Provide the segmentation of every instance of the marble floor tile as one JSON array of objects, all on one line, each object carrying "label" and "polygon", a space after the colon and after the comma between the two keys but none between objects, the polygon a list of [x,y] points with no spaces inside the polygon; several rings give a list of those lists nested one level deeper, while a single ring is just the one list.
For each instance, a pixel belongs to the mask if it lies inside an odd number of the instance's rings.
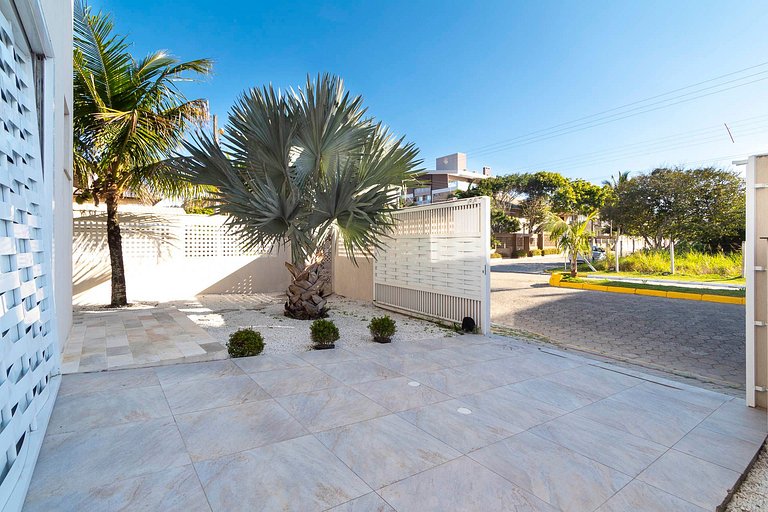
[{"label": "marble floor tile", "polygon": [[263,371],[256,373],[249,373],[250,377],[262,387],[273,397],[278,397],[313,391],[342,385],[342,383],[324,372],[313,366],[305,366],[278,370]]},{"label": "marble floor tile", "polygon": [[448,395],[455,397],[474,393],[490,389],[504,384],[506,382],[500,382],[496,374],[479,371],[472,371],[471,366],[463,366],[447,368],[430,372],[419,372],[410,374],[410,378]]},{"label": "marble floor tile", "polygon": [[400,377],[402,376],[393,370],[380,365],[370,360],[355,360],[351,361],[337,363],[318,365],[318,368],[340,381],[346,384],[355,384],[377,380]]},{"label": "marble floor tile", "polygon": [[210,511],[206,497],[192,465],[186,465],[138,477],[119,480],[104,486],[70,490],[62,494],[41,496],[33,496],[26,501],[23,511],[28,512],[75,511],[82,512],[124,511],[203,512]]},{"label": "marble floor tile", "polygon": [[63,494],[74,491],[108,484],[118,480],[140,476],[190,464],[191,462],[173,419],[166,418],[46,436],[35,470],[28,496]]},{"label": "marble floor tile", "polygon": [[171,413],[162,390],[158,384],[154,386],[120,389],[88,393],[81,393],[58,397],[56,406],[50,419],[47,433],[56,434],[137,421],[166,417],[170,417]]},{"label": "marble floor tile", "polygon": [[90,373],[81,373],[63,376],[58,396],[62,397],[80,393],[115,390],[147,386],[159,385],[159,381],[153,369],[132,369],[128,370],[105,371]]},{"label": "marble floor tile", "polygon": [[351,386],[364,395],[393,412],[401,411],[449,399],[449,396],[407,377],[399,377],[390,379],[368,382]]},{"label": "marble floor tile", "polygon": [[395,415],[391,415],[349,425],[317,434],[317,438],[370,486],[377,489],[460,456],[459,452]]},{"label": "marble floor tile", "polygon": [[593,510],[631,481],[631,477],[549,441],[528,432],[523,432],[512,437],[471,453],[470,457],[481,464],[552,505],[561,509],[565,512]]},{"label": "marble floor tile", "polygon": [[768,411],[761,409],[746,407],[744,399],[732,399],[721,406],[711,414],[708,418],[719,422],[721,420],[726,423],[754,430],[765,433],[768,432]]},{"label": "marble floor tile", "polygon": [[309,433],[276,402],[272,399],[219,408],[213,411],[205,410],[176,416],[176,421],[189,453],[194,462],[214,458],[305,435]]},{"label": "marble floor tile", "polygon": [[569,414],[532,428],[531,432],[535,434],[631,476],[635,476],[645,469],[666,451],[667,447],[604,425],[573,414]]},{"label": "marble floor tile", "polygon": [[638,480],[633,480],[599,508],[597,512],[697,512],[702,512],[706,510]]},{"label": "marble floor tile", "polygon": [[542,402],[547,403],[565,411],[571,411],[582,407],[588,405],[601,399],[601,396],[587,391],[569,387],[544,378],[536,378],[527,380],[509,385],[509,389]]},{"label": "marble floor tile", "polygon": [[636,478],[685,500],[708,510],[713,510],[720,505],[727,495],[728,491],[738,479],[739,473],[671,449]]},{"label": "marble floor tile", "polygon": [[516,428],[524,430],[553,419],[567,412],[551,405],[520,394],[506,386],[462,397],[461,400],[472,410],[479,413],[489,414],[507,422]]},{"label": "marble floor tile", "polygon": [[672,447],[676,450],[741,473],[746,469],[760,449],[762,443],[749,442],[730,435],[712,431],[699,425]]},{"label": "marble floor tile", "polygon": [[533,495],[523,490],[479,464],[466,457],[461,457],[383,488],[378,492],[400,512],[474,512],[478,511],[489,512],[558,512],[556,508],[549,505]]},{"label": "marble floor tile", "polygon": [[602,424],[669,447],[675,444],[700,422],[701,418],[696,417],[690,418],[684,415],[677,414],[671,417],[664,414],[640,408],[632,404],[607,398],[584,407],[573,412],[574,414]]},{"label": "marble floor tile", "polygon": [[338,348],[326,350],[311,350],[303,352],[298,352],[296,355],[302,359],[312,364],[327,364],[346,361],[355,360],[360,358],[360,356],[350,351],[345,350],[336,346]]},{"label": "marble floor tile", "polygon": [[400,417],[425,431],[441,441],[458,450],[465,453],[478,449],[520,432],[521,429],[482,411],[473,411],[464,403],[458,400],[446,401],[398,413]]},{"label": "marble floor tile", "polygon": [[669,417],[683,416],[691,420],[695,418],[699,421],[703,420],[713,412],[711,408],[690,403],[657,393],[655,389],[647,387],[636,386],[612,395],[611,399],[633,405],[639,408]]},{"label": "marble floor tile", "polygon": [[642,380],[617,372],[595,366],[588,365],[584,365],[579,367],[551,374],[545,377],[546,379],[574,388],[604,397],[609,396],[644,382]]},{"label": "marble floor tile", "polygon": [[379,364],[395,371],[403,375],[408,375],[413,373],[434,371],[445,368],[442,364],[433,360],[425,360],[423,357],[423,352],[410,353],[391,355],[386,355],[375,360]]},{"label": "marble floor tile", "polygon": [[387,504],[377,493],[373,492],[358,498],[357,498],[338,506],[328,510],[328,512],[396,512],[389,504]]},{"label": "marble floor tile", "polygon": [[269,395],[247,375],[241,375],[221,377],[202,380],[186,381],[164,387],[166,398],[174,415],[232,405],[253,401],[268,399]]},{"label": "marble floor tile", "polygon": [[306,436],[218,458],[199,462],[195,466],[208,498],[214,512],[243,512],[286,510],[301,512],[325,510],[371,492],[370,488],[313,436]]},{"label": "marble floor tile", "polygon": [[361,394],[347,387],[335,387],[307,393],[303,393],[277,398],[278,402],[283,407],[306,428],[312,432],[316,432],[389,414],[388,410]]},{"label": "marble floor tile", "polygon": [[207,362],[169,365],[155,368],[155,371],[161,384],[164,388],[179,383],[197,380],[228,376],[242,375],[245,373],[230,360],[222,360]]},{"label": "marble floor tile", "polygon": [[668,398],[713,410],[718,408],[731,399],[728,395],[711,391],[705,389],[682,385],[675,387],[658,384],[654,382],[644,382],[636,387],[638,389],[647,390],[661,397]]},{"label": "marble floor tile", "polygon": [[737,421],[733,421],[725,414],[720,416],[710,416],[700,423],[699,427],[740,439],[752,443],[762,444],[766,439],[766,433],[764,429],[757,429],[741,424]]},{"label": "marble floor tile", "polygon": [[309,363],[294,354],[287,354],[263,355],[232,359],[232,361],[246,373],[252,373],[273,370],[281,370],[300,367],[309,365]]}]

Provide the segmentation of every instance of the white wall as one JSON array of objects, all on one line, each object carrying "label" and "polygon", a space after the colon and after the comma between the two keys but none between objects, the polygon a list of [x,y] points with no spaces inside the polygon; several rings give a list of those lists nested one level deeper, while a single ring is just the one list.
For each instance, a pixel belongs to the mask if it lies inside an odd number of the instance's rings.
[{"label": "white wall", "polygon": [[48,21],[48,30],[53,47],[54,59],[47,60],[45,70],[48,80],[46,122],[52,123],[53,129],[57,135],[48,141],[46,159],[46,171],[52,173],[53,199],[53,274],[57,329],[62,342],[66,342],[72,323],[72,151],[72,127],[70,114],[72,110],[72,14],[73,10],[71,0],[47,0],[42,3],[43,14]]}]

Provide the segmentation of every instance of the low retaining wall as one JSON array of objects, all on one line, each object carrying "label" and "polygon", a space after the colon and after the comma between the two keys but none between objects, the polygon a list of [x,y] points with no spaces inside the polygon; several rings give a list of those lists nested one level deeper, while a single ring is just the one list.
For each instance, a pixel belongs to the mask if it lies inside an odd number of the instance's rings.
[{"label": "low retaining wall", "polygon": [[549,284],[556,287],[606,292],[650,296],[674,299],[693,300],[731,304],[739,304],[743,305],[747,302],[745,298],[701,293],[703,294],[692,293],[620,287],[601,285],[586,283],[574,283],[563,281],[560,274],[555,273],[550,276]]}]

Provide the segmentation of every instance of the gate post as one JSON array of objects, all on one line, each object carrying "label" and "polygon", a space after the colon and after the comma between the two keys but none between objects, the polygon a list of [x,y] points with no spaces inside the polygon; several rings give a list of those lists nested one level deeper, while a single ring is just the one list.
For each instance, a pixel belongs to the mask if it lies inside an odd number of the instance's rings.
[{"label": "gate post", "polygon": [[482,313],[482,333],[485,335],[489,334],[491,329],[490,311],[491,303],[490,293],[491,289],[490,280],[490,252],[491,234],[490,221],[491,217],[490,212],[490,198],[486,196],[481,196],[481,228],[482,234],[481,238],[485,251],[485,258],[483,274],[482,295],[483,296],[481,309]]}]

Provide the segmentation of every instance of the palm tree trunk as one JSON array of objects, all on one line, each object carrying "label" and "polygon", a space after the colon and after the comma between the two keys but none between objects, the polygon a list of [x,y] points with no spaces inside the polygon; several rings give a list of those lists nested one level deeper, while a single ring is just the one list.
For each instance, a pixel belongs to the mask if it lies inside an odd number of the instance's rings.
[{"label": "palm tree trunk", "polygon": [[288,299],[285,304],[285,315],[293,318],[305,320],[325,317],[327,312],[327,301],[325,297],[329,296],[328,284],[321,271],[323,256],[303,268],[287,262],[285,264],[292,276],[292,281],[287,291]]},{"label": "palm tree trunk", "polygon": [[577,268],[578,262],[577,264],[578,253],[575,249],[571,255],[571,265],[570,274],[573,279],[577,276],[578,266]]},{"label": "palm tree trunk", "polygon": [[118,203],[119,199],[117,193],[109,193],[105,199],[107,210],[107,241],[110,255],[111,271],[111,307],[120,307],[127,306],[127,298],[125,273],[122,249],[122,240],[118,218]]}]

